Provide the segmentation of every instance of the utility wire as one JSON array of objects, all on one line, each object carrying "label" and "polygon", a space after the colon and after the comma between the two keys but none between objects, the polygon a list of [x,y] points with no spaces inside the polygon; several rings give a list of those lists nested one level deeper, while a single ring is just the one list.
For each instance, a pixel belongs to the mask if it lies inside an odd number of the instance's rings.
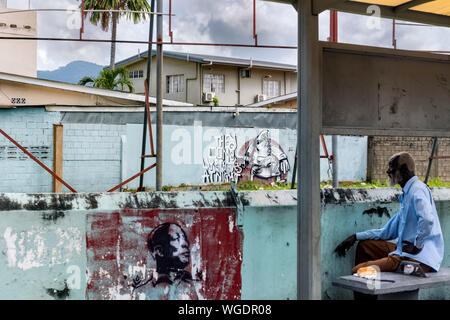
[{"label": "utility wire", "polygon": [[[83,12],[87,13],[94,12],[107,12],[111,13],[115,12],[120,13],[144,13],[150,15],[170,15],[169,13],[155,12],[146,11],[124,10],[115,10],[87,9],[83,10],[79,9],[58,9],[44,8],[42,9],[37,9],[17,10],[1,12],[0,11],[0,15],[3,14],[21,13],[28,12],[77,12],[81,13]],[[171,16],[175,16],[175,14],[171,14]]]}]

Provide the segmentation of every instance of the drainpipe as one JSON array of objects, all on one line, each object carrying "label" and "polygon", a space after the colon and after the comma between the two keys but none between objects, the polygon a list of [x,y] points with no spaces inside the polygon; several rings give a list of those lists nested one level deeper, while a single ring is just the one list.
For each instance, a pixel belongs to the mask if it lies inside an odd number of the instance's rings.
[{"label": "drainpipe", "polygon": [[[189,82],[187,81],[194,81],[198,80],[198,76],[199,72],[198,71],[199,67],[199,63],[196,63],[195,65],[196,71],[196,73],[195,78],[187,78],[186,81],[186,99],[185,97],[186,104],[188,101],[188,84]],[[189,60],[189,55],[188,57],[188,62]]]},{"label": "drainpipe", "polygon": [[236,91],[237,95],[237,106],[241,105],[241,101],[240,103],[241,97],[241,79],[240,81],[241,76],[240,74],[242,69],[238,67],[237,70],[237,74],[238,78],[237,85],[238,87]]}]

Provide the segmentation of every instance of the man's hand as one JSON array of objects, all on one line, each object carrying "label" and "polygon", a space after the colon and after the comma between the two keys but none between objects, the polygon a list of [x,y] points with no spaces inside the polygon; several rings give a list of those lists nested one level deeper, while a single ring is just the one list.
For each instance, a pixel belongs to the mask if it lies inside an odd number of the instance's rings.
[{"label": "man's hand", "polygon": [[353,234],[344,240],[343,242],[338,245],[334,251],[335,252],[340,256],[343,257],[345,256],[347,251],[351,248],[356,241],[356,234]]},{"label": "man's hand", "polygon": [[418,254],[422,249],[423,248],[418,248],[414,246],[415,245],[410,242],[406,241],[403,241],[402,251],[406,253],[408,253],[414,255]]}]

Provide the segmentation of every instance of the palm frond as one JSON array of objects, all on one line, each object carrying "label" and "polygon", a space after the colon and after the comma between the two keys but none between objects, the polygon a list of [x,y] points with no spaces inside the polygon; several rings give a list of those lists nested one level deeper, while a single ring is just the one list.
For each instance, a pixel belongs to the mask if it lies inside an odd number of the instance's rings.
[{"label": "palm frond", "polygon": [[94,79],[90,77],[86,76],[82,78],[78,83],[80,85],[86,85],[90,83],[95,83],[95,79]]}]

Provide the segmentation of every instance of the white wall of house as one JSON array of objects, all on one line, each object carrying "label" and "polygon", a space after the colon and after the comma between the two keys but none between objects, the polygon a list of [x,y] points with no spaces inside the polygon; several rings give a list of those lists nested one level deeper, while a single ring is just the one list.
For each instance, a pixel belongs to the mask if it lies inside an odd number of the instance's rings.
[{"label": "white wall of house", "polygon": [[[263,94],[264,79],[279,82],[279,94],[282,95],[297,91],[297,77],[296,72],[282,71],[269,69],[251,68],[251,74],[250,78],[242,78],[240,74],[241,67],[228,65],[208,64],[200,64],[196,62],[180,60],[168,57],[164,57],[163,71],[163,98],[182,102],[186,102],[198,105],[208,105],[202,100],[204,74],[224,75],[225,92],[216,92],[215,94],[221,106],[247,105],[255,102],[255,96],[259,94]],[[145,93],[144,84],[144,79],[146,78],[147,62],[147,58],[143,58],[125,67],[131,72],[142,70],[143,78],[133,78],[136,93]],[[184,75],[184,87],[182,92],[174,93],[168,93],[167,86],[168,76],[173,76],[176,75]],[[155,97],[156,91],[156,56],[152,57],[152,72],[150,94]]]},{"label": "white wall of house", "polygon": [[[32,77],[37,77],[37,41],[13,40],[2,40],[0,54],[0,72],[8,73]],[[4,14],[0,14],[0,32],[9,36],[26,37],[37,37],[37,17],[36,12],[20,12],[22,13]],[[4,12],[13,11],[13,9],[0,8],[0,13]]]}]

